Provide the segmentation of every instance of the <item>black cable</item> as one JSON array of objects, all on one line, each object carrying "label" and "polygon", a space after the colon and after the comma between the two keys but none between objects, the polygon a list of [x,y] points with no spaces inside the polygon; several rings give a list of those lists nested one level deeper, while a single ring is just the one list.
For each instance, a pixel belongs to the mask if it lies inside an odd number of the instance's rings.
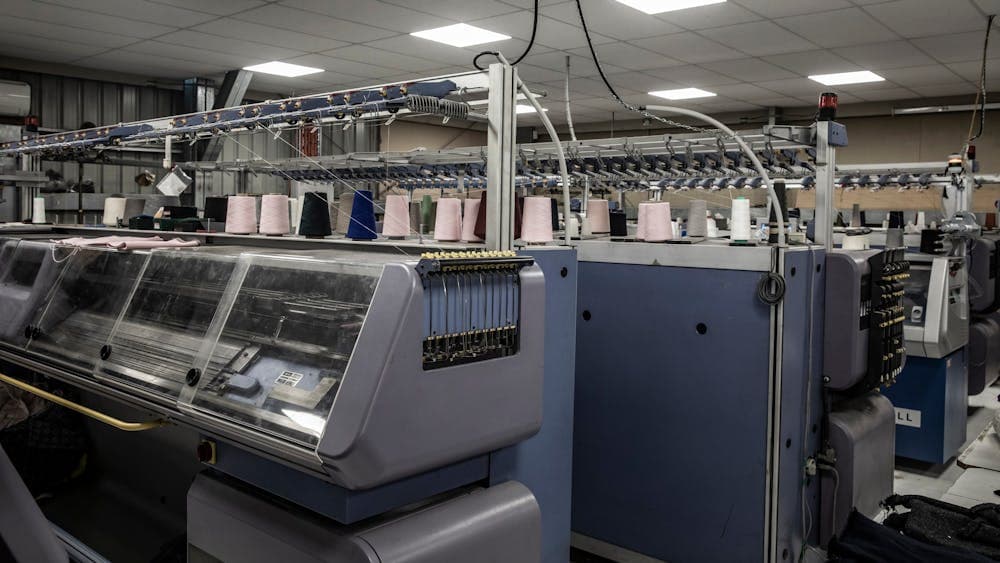
[{"label": "black cable", "polygon": [[[539,18],[539,8],[540,0],[534,0],[533,22],[531,35],[527,46],[520,56],[510,64],[514,66],[521,62],[529,53],[532,49],[535,42]],[[481,57],[487,55],[498,56],[499,53],[495,51],[483,51],[475,56],[473,60],[473,66],[478,70],[482,71],[487,70],[483,67],[479,66],[478,61]]]},{"label": "black cable", "polygon": [[980,121],[978,131],[975,135],[969,138],[969,142],[976,140],[982,135],[985,125],[987,97],[986,81],[986,77],[988,50],[989,39],[995,15],[989,15],[987,29],[985,34],[981,68],[979,97],[981,102],[980,111]]},{"label": "black cable", "polygon": [[786,291],[786,284],[784,279],[780,274],[773,272],[769,272],[760,278],[757,289],[757,297],[766,304],[773,305],[781,301]]}]

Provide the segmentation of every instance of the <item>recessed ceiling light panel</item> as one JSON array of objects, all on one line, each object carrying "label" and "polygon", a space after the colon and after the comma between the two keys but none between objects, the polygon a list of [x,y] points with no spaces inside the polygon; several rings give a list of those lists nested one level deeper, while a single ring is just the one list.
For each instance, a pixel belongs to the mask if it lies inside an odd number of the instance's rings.
[{"label": "recessed ceiling light panel", "polygon": [[717,94],[697,88],[683,88],[681,89],[654,91],[648,92],[649,95],[664,98],[670,100],[682,100],[709,97],[713,97]]},{"label": "recessed ceiling light panel", "polygon": [[811,75],[807,78],[820,83],[829,86],[863,83],[878,82],[884,81],[884,78],[870,71],[859,71],[817,75]]},{"label": "recessed ceiling light panel", "polygon": [[619,2],[633,8],[649,14],[656,14],[721,3],[723,3],[727,0],[616,0]]},{"label": "recessed ceiling light panel", "polygon": [[510,36],[494,32],[467,24],[461,23],[448,26],[410,33],[410,35],[438,42],[457,47],[463,47],[486,43],[490,43],[510,39]]},{"label": "recessed ceiling light panel", "polygon": [[299,65],[276,61],[272,61],[266,63],[244,67],[244,70],[287,77],[296,77],[323,72],[323,69]]}]

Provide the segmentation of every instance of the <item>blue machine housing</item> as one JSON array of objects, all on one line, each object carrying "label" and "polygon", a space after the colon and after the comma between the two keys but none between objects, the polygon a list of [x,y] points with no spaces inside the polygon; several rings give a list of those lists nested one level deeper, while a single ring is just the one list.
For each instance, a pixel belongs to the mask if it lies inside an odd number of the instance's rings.
[{"label": "blue machine housing", "polygon": [[[662,259],[638,265],[589,260],[581,251],[577,340],[577,373],[574,439],[573,528],[578,533],[668,561],[765,561],[797,556],[802,544],[803,493],[812,515],[818,515],[818,479],[803,479],[804,459],[818,448],[821,413],[824,271],[824,250],[812,246],[781,252],[782,272],[788,288],[779,306],[766,305],[757,296],[757,288],[774,248],[741,249],[749,253],[765,252],[764,266],[742,269],[724,261],[716,267],[662,266]],[[691,253],[691,264],[705,249],[664,245],[672,253]]]}]

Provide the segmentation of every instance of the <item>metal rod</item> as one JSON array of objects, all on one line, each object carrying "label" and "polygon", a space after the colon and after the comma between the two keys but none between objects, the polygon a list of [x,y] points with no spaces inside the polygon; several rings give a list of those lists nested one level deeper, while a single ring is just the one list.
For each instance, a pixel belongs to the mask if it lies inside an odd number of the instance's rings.
[{"label": "metal rod", "polygon": [[71,401],[6,375],[0,373],[0,381],[18,388],[54,403],[121,430],[132,432],[149,430],[167,425],[168,421],[163,418],[145,422],[126,422]]}]

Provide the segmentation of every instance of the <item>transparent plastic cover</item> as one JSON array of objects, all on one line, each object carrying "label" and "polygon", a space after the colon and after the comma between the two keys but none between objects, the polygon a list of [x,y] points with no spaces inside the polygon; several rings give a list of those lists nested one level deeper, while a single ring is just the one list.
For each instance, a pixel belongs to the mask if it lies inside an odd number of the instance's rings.
[{"label": "transparent plastic cover", "polygon": [[314,260],[307,258],[253,256],[207,362],[203,359],[198,365],[203,371],[193,404],[242,424],[246,424],[307,444],[317,444],[367,313],[383,266]]}]

